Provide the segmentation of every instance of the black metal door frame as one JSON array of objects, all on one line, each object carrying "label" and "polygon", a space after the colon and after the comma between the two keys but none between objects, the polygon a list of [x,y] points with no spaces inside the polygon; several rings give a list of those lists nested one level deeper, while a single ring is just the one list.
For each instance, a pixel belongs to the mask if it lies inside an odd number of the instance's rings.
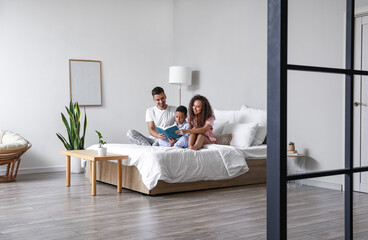
[{"label": "black metal door frame", "polygon": [[[287,63],[287,54],[288,0],[268,0],[268,43],[267,84],[267,112],[268,118],[267,149],[267,239],[272,239],[279,240],[287,238],[287,181],[344,174],[345,176],[345,239],[353,239],[353,174],[365,171],[368,171],[368,167],[353,167],[353,83],[354,75],[368,75],[368,71],[354,70],[354,18],[355,0],[346,0],[346,50],[345,69],[298,65],[292,65]],[[289,70],[298,71],[306,71],[339,74],[343,74],[346,76],[345,81],[345,168],[341,169],[298,174],[291,175],[287,175],[286,151],[287,135],[287,73]]]}]

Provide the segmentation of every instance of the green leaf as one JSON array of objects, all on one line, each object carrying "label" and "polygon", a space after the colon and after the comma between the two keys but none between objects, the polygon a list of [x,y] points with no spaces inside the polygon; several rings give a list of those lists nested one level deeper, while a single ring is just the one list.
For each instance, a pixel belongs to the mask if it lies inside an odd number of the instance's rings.
[{"label": "green leaf", "polygon": [[99,131],[95,130],[98,135],[99,139],[102,139],[103,138],[101,133]]},{"label": "green leaf", "polygon": [[73,144],[73,149],[75,150],[79,150],[78,148],[79,144],[78,146],[78,140],[79,139],[75,138]]},{"label": "green leaf", "polygon": [[73,108],[73,104],[71,99],[69,106],[70,112]]},{"label": "green leaf", "polygon": [[81,139],[79,148],[80,150],[84,150],[84,140],[85,138],[84,135]]},{"label": "green leaf", "polygon": [[63,123],[64,121],[65,128],[66,126],[69,142],[70,144],[71,142],[71,131],[69,125],[69,124],[66,119],[66,118],[63,113],[61,113],[62,119]]},{"label": "green leaf", "polygon": [[81,139],[82,141],[82,149],[84,149],[84,142],[86,130],[87,124],[87,118],[85,109],[84,107],[85,116],[84,120],[83,135]]},{"label": "green leaf", "polygon": [[72,150],[72,148],[70,144],[68,143],[67,142],[65,138],[59,133],[56,133],[57,136],[61,141],[64,145],[64,147],[68,150]]}]

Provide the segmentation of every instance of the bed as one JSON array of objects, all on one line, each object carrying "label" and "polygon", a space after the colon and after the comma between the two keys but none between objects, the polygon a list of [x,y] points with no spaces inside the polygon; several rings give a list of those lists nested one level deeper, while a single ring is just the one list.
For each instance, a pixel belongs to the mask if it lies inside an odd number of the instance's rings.
[{"label": "bed", "polygon": [[[266,145],[254,146],[247,148],[240,148],[215,144],[205,145],[203,149],[196,151],[186,149],[150,146],[139,146],[132,144],[106,144],[108,152],[126,155],[129,155],[129,159],[123,161],[122,166],[123,175],[122,182],[123,188],[149,195],[208,189],[255,184],[266,183],[266,153],[267,149]],[[117,165],[116,161],[105,161],[97,163],[97,172],[96,177],[98,181],[114,185],[116,185],[117,171],[116,172]],[[96,149],[99,145],[93,145],[87,149]],[[86,176],[89,177],[88,166]]]}]

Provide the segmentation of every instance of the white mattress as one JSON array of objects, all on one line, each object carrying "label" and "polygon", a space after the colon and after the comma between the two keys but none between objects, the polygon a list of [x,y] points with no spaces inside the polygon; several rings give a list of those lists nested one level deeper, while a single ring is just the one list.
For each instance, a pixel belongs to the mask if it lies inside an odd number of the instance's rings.
[{"label": "white mattress", "polygon": [[[142,176],[142,180],[146,187],[150,190],[157,185],[158,180],[162,180],[169,183],[182,182],[190,182],[204,180],[216,180],[233,178],[242,174],[249,170],[245,159],[265,159],[267,150],[266,145],[250,147],[246,149],[242,149],[234,147],[214,144],[206,145],[203,149],[196,151],[186,149],[155,146],[140,146],[133,144],[106,144],[107,152],[125,155],[129,155],[129,159],[123,160],[123,165],[136,167]],[[99,145],[93,145],[87,149],[96,149]]]}]

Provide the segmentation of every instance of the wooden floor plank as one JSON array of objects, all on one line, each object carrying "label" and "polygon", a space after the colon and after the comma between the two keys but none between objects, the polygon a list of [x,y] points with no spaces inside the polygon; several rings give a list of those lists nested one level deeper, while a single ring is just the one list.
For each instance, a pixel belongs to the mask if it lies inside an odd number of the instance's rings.
[{"label": "wooden floor plank", "polygon": [[[240,239],[259,240],[266,239],[266,185],[258,185],[163,195],[152,197],[126,190],[121,193],[116,193],[116,187],[101,183],[97,183],[97,197],[90,196],[90,182],[81,174],[72,174],[71,187],[65,187],[65,174],[60,172],[37,174],[19,175],[16,182],[0,184],[0,239],[108,239]],[[299,240],[343,239],[343,210],[344,194],[340,191],[329,190],[305,186],[288,189],[288,239]],[[368,194],[354,193],[355,232],[355,239],[368,239]]]}]

